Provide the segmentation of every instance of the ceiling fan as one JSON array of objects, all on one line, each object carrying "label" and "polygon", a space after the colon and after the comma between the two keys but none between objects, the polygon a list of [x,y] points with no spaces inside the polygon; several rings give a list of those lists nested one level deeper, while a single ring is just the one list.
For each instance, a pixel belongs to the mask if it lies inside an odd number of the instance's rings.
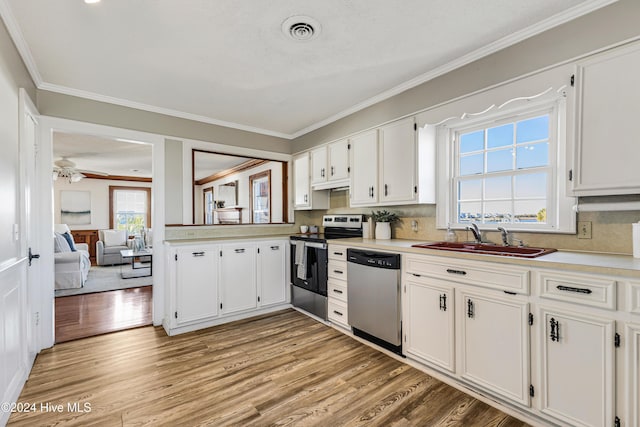
[{"label": "ceiling fan", "polygon": [[82,173],[97,175],[108,176],[108,174],[102,172],[77,169],[75,163],[67,158],[64,155],[61,159],[54,162],[53,173],[53,179],[54,181],[60,178],[67,178],[69,183],[78,182],[87,176]]}]

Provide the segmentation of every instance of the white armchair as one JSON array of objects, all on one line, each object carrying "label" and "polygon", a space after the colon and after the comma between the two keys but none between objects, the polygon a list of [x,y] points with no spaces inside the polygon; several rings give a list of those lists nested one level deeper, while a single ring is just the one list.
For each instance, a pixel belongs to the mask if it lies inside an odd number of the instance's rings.
[{"label": "white armchair", "polygon": [[[57,224],[54,228],[54,245],[55,251],[54,255],[55,269],[55,289],[60,289],[81,288],[84,284],[87,278],[91,264],[87,244],[74,242],[67,224]],[[72,241],[77,251],[72,251],[68,238]],[[68,233],[69,238],[63,236]]]}]

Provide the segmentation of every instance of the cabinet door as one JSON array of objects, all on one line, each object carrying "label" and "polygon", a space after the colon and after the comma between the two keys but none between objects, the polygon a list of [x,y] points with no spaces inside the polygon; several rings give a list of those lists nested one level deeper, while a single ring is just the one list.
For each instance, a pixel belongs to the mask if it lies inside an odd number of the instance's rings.
[{"label": "cabinet door", "polygon": [[432,279],[418,278],[409,275],[405,283],[404,314],[403,326],[405,330],[405,353],[430,364],[434,364],[447,370],[453,372],[454,368],[454,291],[452,286],[441,286],[430,282],[437,282]]},{"label": "cabinet door", "polygon": [[626,348],[626,373],[625,377],[627,382],[625,390],[626,391],[627,421],[626,425],[633,426],[640,426],[640,325],[636,324],[629,324],[625,329],[625,335],[627,343]]},{"label": "cabinet door", "polygon": [[270,241],[268,242],[261,242],[258,246],[258,280],[259,300],[260,306],[282,303],[286,303],[286,249],[289,242],[283,241]]},{"label": "cabinet door", "polygon": [[460,364],[460,373],[463,378],[513,401],[529,406],[529,345],[528,304],[515,299],[503,299],[494,295],[477,293],[473,291],[461,290],[457,299],[460,303],[457,313],[460,325]]},{"label": "cabinet door", "polygon": [[256,255],[257,249],[255,244],[241,243],[237,244],[229,244],[221,245],[220,268],[220,306],[222,315],[250,309],[255,309],[257,305],[256,260]]},{"label": "cabinet door", "polygon": [[542,412],[552,416],[566,424],[585,426],[612,426],[614,421],[614,320],[600,319],[592,315],[572,313],[565,310],[548,309],[542,308],[540,317],[541,333],[540,349],[541,353],[540,403]]},{"label": "cabinet door", "polygon": [[350,206],[371,206],[376,204],[378,191],[377,184],[378,162],[378,138],[377,130],[372,130],[353,137],[350,141],[351,145],[350,156],[351,154],[351,186],[350,191],[351,193]]},{"label": "cabinet door", "polygon": [[299,155],[294,158],[293,168],[294,180],[294,204],[296,208],[303,207],[309,207],[311,202],[310,195],[310,178],[309,174],[310,160],[309,153],[307,152]]},{"label": "cabinet door", "polygon": [[390,203],[413,202],[417,201],[416,174],[417,155],[416,132],[414,125],[414,118],[401,120],[380,128],[379,138],[380,142],[380,180],[379,201],[386,204]]},{"label": "cabinet door", "polygon": [[347,138],[330,144],[328,146],[329,164],[328,177],[329,181],[344,180],[349,178],[349,144]]},{"label": "cabinet door", "polygon": [[311,184],[317,184],[325,182],[327,179],[329,174],[327,168],[327,148],[328,147],[324,146],[317,149],[315,149],[310,153],[311,163]]},{"label": "cabinet door", "polygon": [[176,280],[175,284],[176,310],[173,315],[178,325],[207,319],[218,315],[218,290],[217,281],[218,273],[217,246],[202,247],[180,248],[176,252],[177,257],[176,264]]},{"label": "cabinet door", "polygon": [[577,149],[574,182],[574,189],[577,195],[635,194],[640,192],[640,175],[637,169],[640,156],[640,146],[637,142],[636,122],[637,118],[637,109],[640,104],[640,42],[628,46],[612,50],[588,59],[578,65],[577,81],[578,89]]}]

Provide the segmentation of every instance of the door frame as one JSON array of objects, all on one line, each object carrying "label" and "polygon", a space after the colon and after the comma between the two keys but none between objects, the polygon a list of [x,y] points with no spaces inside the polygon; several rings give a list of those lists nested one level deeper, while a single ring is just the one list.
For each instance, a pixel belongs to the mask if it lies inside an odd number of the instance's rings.
[{"label": "door frame", "polygon": [[42,264],[42,309],[40,319],[41,349],[53,346],[55,339],[54,281],[53,246],[50,241],[53,228],[53,184],[51,179],[53,171],[53,132],[60,132],[84,134],[128,141],[148,143],[152,146],[152,203],[153,245],[154,255],[152,259],[154,276],[153,295],[153,326],[161,326],[164,316],[165,295],[164,262],[165,210],[164,180],[165,158],[165,136],[144,132],[47,116],[40,116],[40,157],[41,173],[35,190],[41,197],[41,208],[36,214],[34,219],[40,223],[43,237],[46,241],[42,246],[41,259],[48,262]]}]

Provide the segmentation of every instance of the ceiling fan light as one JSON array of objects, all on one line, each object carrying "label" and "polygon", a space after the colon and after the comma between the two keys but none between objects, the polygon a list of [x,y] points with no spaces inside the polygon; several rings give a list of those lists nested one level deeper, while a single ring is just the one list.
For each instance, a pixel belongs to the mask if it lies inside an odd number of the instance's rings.
[{"label": "ceiling fan light", "polygon": [[58,171],[53,170],[52,177],[53,181],[56,181],[58,179],[59,175]]},{"label": "ceiling fan light", "polygon": [[86,176],[80,173],[75,173],[70,176],[70,182],[74,183],[77,182],[78,182],[84,178]]}]

